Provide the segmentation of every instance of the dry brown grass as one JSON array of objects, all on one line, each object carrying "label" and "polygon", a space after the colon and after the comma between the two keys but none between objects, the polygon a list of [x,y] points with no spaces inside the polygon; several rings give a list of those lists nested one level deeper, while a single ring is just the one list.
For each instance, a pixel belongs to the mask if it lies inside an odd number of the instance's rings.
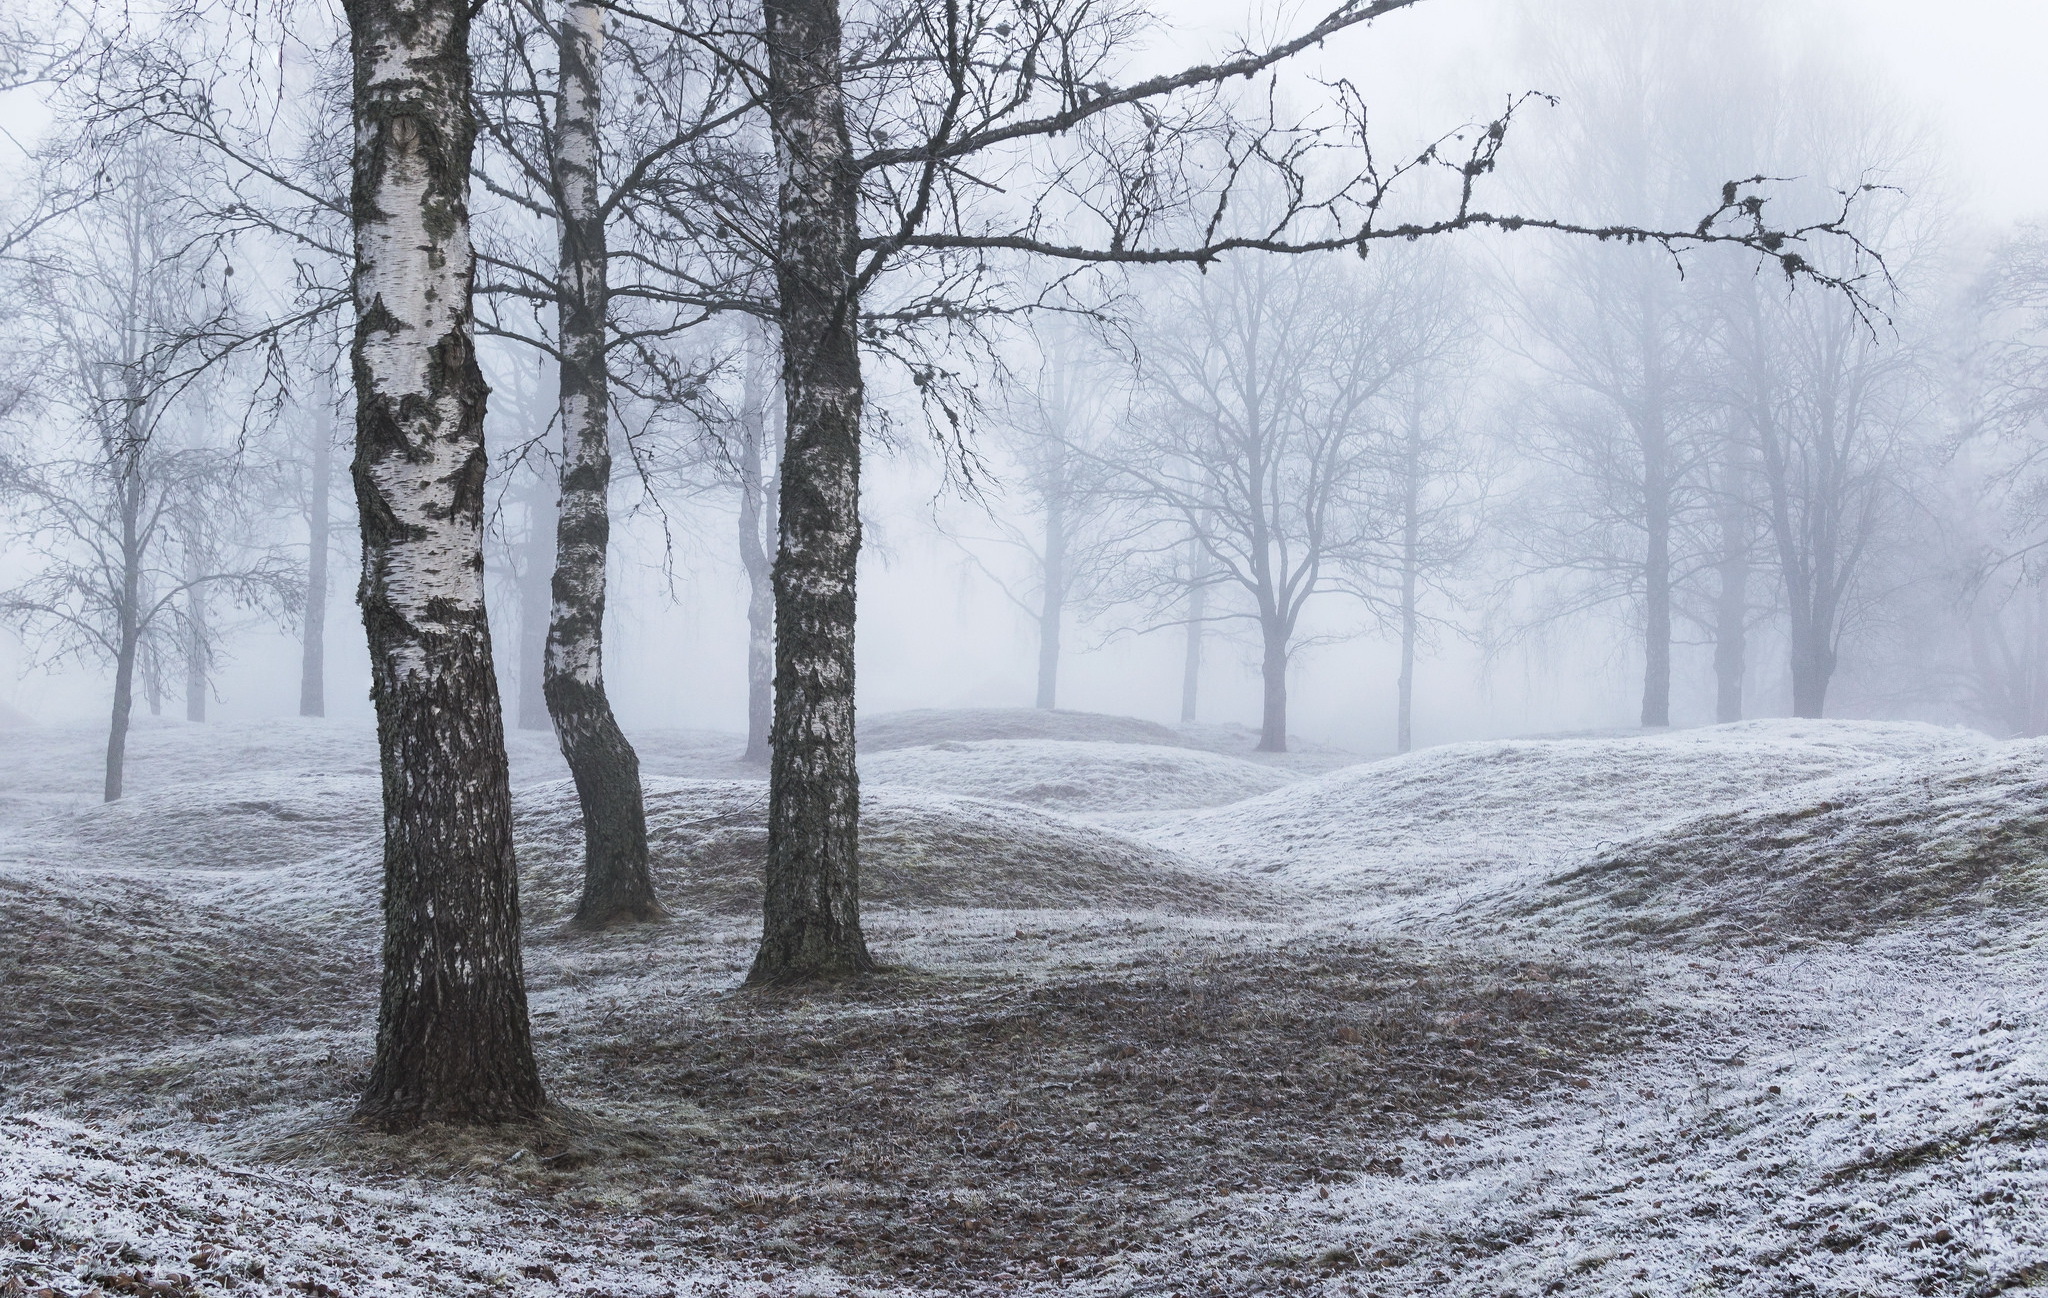
[{"label": "dry brown grass", "polygon": [[[1591,1060],[1632,1046],[1637,1018],[1622,987],[1563,965],[1335,940],[1277,946],[1215,938],[1121,960],[1116,968],[1044,974],[903,971],[802,993],[705,992],[649,998],[543,1034],[545,1069],[565,1111],[538,1129],[489,1133],[438,1132],[403,1142],[330,1128],[269,1151],[389,1175],[500,1179],[569,1218],[636,1218],[648,1240],[702,1255],[819,1264],[941,1287],[977,1287],[999,1276],[1048,1278],[1079,1273],[1230,1211],[1228,1195],[1400,1171],[1392,1140],[1578,1079]],[[579,1257],[572,1229],[560,1261]]]}]

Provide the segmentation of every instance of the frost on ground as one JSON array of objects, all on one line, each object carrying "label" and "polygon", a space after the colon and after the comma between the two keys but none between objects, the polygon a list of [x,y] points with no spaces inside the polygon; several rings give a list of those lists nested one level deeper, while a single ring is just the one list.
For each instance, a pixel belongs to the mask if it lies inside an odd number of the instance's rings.
[{"label": "frost on ground", "polygon": [[1967,921],[1981,932],[2048,911],[2048,743],[2034,741],[1905,760],[1851,775],[1802,783],[1656,829],[1602,850],[1581,866],[1546,883],[1529,902],[1531,908],[1572,914],[1611,937],[1635,933],[1658,938],[1760,942],[1818,937],[1851,938],[1930,920]]},{"label": "frost on ground", "polygon": [[1213,807],[1267,793],[1292,783],[1296,777],[1284,770],[1210,752],[1146,744],[1093,741],[995,740],[970,742],[948,741],[932,745],[886,750],[865,756],[861,768],[864,782],[903,785],[1025,804],[1070,813],[1121,813]]},{"label": "frost on ground", "polygon": [[2048,1286],[2048,967],[2040,864],[2048,747],[1903,724],[1761,722],[1674,734],[1461,745],[1316,776],[1153,735],[1145,723],[1054,713],[1055,734],[1010,733],[1016,713],[901,714],[867,739],[864,829],[871,944],[894,968],[869,982],[793,995],[737,991],[752,950],[765,795],[728,737],[641,735],[657,879],[676,916],[665,925],[593,936],[568,932],[581,835],[574,799],[538,735],[513,738],[535,1040],[559,1111],[536,1128],[370,1137],[344,1121],[368,1061],[375,991],[377,790],[364,727],[289,724],[142,728],[135,800],[94,806],[97,754],[87,732],[12,731],[0,774],[18,774],[0,836],[0,1293],[599,1294],[1102,1293],[1985,1295]]}]

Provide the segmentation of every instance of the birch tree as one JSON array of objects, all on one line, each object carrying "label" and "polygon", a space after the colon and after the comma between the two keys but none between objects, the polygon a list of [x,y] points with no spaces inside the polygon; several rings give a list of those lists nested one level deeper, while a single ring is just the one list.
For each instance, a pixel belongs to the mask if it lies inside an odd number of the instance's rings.
[{"label": "birch tree", "polygon": [[504,736],[484,599],[481,542],[486,470],[483,423],[487,392],[475,354],[468,197],[474,135],[468,6],[458,0],[346,0],[352,66],[353,176],[350,208],[354,250],[356,445],[354,469],[363,552],[362,602],[378,722],[385,808],[384,959],[375,1059],[358,1117],[396,1131],[435,1121],[492,1123],[531,1117],[544,1103],[527,1014]]}]

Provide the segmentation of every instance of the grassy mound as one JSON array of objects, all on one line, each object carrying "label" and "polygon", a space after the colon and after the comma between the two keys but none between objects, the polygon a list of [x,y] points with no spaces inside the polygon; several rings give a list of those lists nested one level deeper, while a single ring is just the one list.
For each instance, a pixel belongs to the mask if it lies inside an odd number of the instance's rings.
[{"label": "grassy mound", "polygon": [[26,827],[87,864],[204,871],[261,869],[308,860],[381,833],[380,791],[375,774],[324,774],[302,771],[281,774],[231,776],[154,792],[144,792],[110,804],[94,804],[44,819]]},{"label": "grassy mound", "polygon": [[[862,792],[862,904],[885,908],[1113,909],[1203,913],[1257,907],[1256,893],[1191,868],[1173,854],[1131,837],[1021,807],[873,785]],[[661,780],[646,782],[650,845],[659,893],[670,907],[732,916],[759,910],[766,851],[766,787],[758,782]],[[565,781],[521,795],[516,835],[525,882],[523,905],[535,925],[557,924],[572,914],[580,883],[583,829],[573,790]]]},{"label": "grassy mound", "polygon": [[1192,746],[1186,738],[1171,728],[1137,718],[1076,711],[1018,708],[986,708],[978,709],[915,709],[859,718],[858,738],[862,750],[875,752],[953,742],[960,743],[989,740],[1033,740],[1096,741],[1176,747]]},{"label": "grassy mound", "polygon": [[993,740],[889,750],[862,758],[862,776],[867,781],[1040,806],[1055,810],[1116,812],[1220,806],[1287,786],[1295,778],[1284,771],[1208,752],[1152,745],[1090,741]]},{"label": "grassy mound", "polygon": [[1147,835],[1162,845],[1241,870],[1269,872],[1316,886],[1404,895],[1460,884],[1486,872],[1552,865],[1668,820],[1702,812],[1769,789],[1866,768],[1905,756],[1980,751],[1988,741],[1972,732],[1905,723],[1759,721],[1662,735],[1458,744],[1342,770],[1247,802],[1195,815]]},{"label": "grassy mound", "polygon": [[231,1036],[327,1022],[354,1005],[360,1013],[374,987],[373,946],[338,946],[217,902],[189,898],[189,880],[155,879],[126,872],[43,869],[16,865],[0,876],[0,1029],[0,1062],[16,1064],[217,1033]]},{"label": "grassy mound", "polygon": [[1969,917],[1978,921],[2048,905],[2048,740],[2000,745],[1984,753],[1940,756],[1788,789],[1664,827],[1602,851],[1583,866],[1548,882],[1530,909],[1571,912],[1579,922],[1609,936],[1745,942],[1798,936],[1855,939],[1928,919]]}]

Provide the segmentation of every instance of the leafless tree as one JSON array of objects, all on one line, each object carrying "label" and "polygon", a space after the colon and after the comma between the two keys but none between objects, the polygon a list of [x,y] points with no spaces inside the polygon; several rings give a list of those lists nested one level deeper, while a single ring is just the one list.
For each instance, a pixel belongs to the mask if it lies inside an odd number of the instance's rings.
[{"label": "leafless tree", "polygon": [[[963,522],[941,525],[971,560],[1037,628],[1035,708],[1056,707],[1065,624],[1075,610],[1089,607],[1117,562],[1121,538],[1103,515],[1105,465],[1099,456],[1109,404],[1104,398],[1117,384],[1113,360],[1088,344],[1071,322],[1056,318],[1041,322],[1034,332],[1037,359],[1014,363],[1023,372],[1000,404],[1000,426],[978,450],[985,477]],[[1005,552],[1023,558],[1028,574],[1020,584],[999,559],[992,567],[985,551]]]},{"label": "leafless tree", "polygon": [[1405,335],[1380,416],[1385,421],[1376,495],[1392,531],[1384,553],[1369,556],[1356,574],[1370,603],[1393,623],[1399,646],[1396,718],[1396,751],[1409,752],[1413,742],[1414,672],[1418,648],[1442,617],[1424,611],[1424,601],[1432,592],[1445,597],[1476,548],[1497,459],[1494,441],[1472,423],[1480,417],[1471,394],[1476,385],[1479,337],[1467,277],[1459,265],[1439,258],[1397,282],[1386,306]]},{"label": "leafless tree", "polygon": [[544,1103],[527,1016],[504,735],[484,598],[482,535],[487,467],[482,428],[487,390],[477,363],[472,298],[475,271],[468,206],[474,134],[469,6],[456,0],[348,0],[355,144],[350,209],[354,262],[356,418],[355,478],[363,551],[362,603],[378,717],[385,803],[384,966],[375,1062],[358,1116],[373,1125],[404,1130],[432,1121],[492,1123],[529,1117]]},{"label": "leafless tree", "polygon": [[1318,595],[1347,588],[1345,579],[1391,543],[1396,520],[1374,497],[1381,441],[1373,403],[1412,360],[1420,339],[1405,332],[1403,313],[1383,290],[1398,273],[1384,259],[1363,270],[1292,260],[1237,261],[1182,280],[1147,305],[1154,326],[1139,331],[1143,415],[1105,454],[1114,471],[1106,490],[1152,523],[1158,564],[1138,594],[1163,612],[1178,611],[1189,581],[1180,561],[1182,538],[1192,536],[1199,548],[1205,587],[1230,593],[1204,609],[1205,621],[1248,619],[1259,631],[1263,695],[1260,751],[1286,751],[1287,672],[1304,611]]},{"label": "leafless tree", "polygon": [[[193,236],[165,183],[164,161],[133,149],[83,158],[103,179],[99,197],[41,232],[29,286],[38,322],[55,341],[43,378],[43,392],[64,431],[50,444],[10,456],[0,470],[0,497],[10,502],[21,538],[40,558],[34,576],[0,598],[0,614],[38,637],[50,656],[103,659],[115,672],[103,795],[112,802],[123,792],[126,740],[138,669],[169,659],[186,664],[188,714],[203,720],[209,663],[218,633],[206,614],[209,595],[280,609],[296,601],[288,566],[265,548],[250,549],[231,524],[251,519],[239,489],[235,448],[165,433],[200,414],[182,394],[179,345],[230,312],[220,263]],[[51,165],[78,165],[81,159],[59,157]]]},{"label": "leafless tree", "polygon": [[[787,414],[776,581],[777,681],[763,942],[750,979],[774,982],[864,970],[872,965],[859,925],[853,659],[854,585],[858,551],[862,351],[906,355],[911,325],[1002,309],[999,257],[1014,252],[1077,265],[1211,263],[1231,253],[1355,251],[1376,242],[1479,228],[1542,228],[1679,246],[1724,241],[1744,243],[1792,274],[1813,276],[1805,242],[1848,234],[1844,213],[1782,231],[1766,220],[1761,182],[1728,182],[1695,220],[1661,228],[1504,215],[1481,205],[1478,189],[1495,167],[1512,115],[1455,133],[1388,169],[1367,148],[1357,97],[1340,87],[1323,125],[1234,113],[1221,87],[1269,73],[1296,54],[1417,0],[1345,0],[1286,39],[1180,71],[1119,84],[1117,70],[1152,16],[1138,4],[1019,0],[843,6],[840,0],[764,0],[759,29],[746,19],[688,31],[759,91],[780,171],[773,222],[760,244],[774,266]],[[1288,199],[1266,219],[1243,220],[1229,206],[1242,178],[1278,175]],[[937,366],[913,359],[911,370],[949,422],[959,416]],[[681,32],[685,26],[617,2],[611,8]],[[1445,179],[1441,205],[1425,210],[1432,177]],[[1397,218],[1393,199],[1413,188],[1415,201]]]}]

